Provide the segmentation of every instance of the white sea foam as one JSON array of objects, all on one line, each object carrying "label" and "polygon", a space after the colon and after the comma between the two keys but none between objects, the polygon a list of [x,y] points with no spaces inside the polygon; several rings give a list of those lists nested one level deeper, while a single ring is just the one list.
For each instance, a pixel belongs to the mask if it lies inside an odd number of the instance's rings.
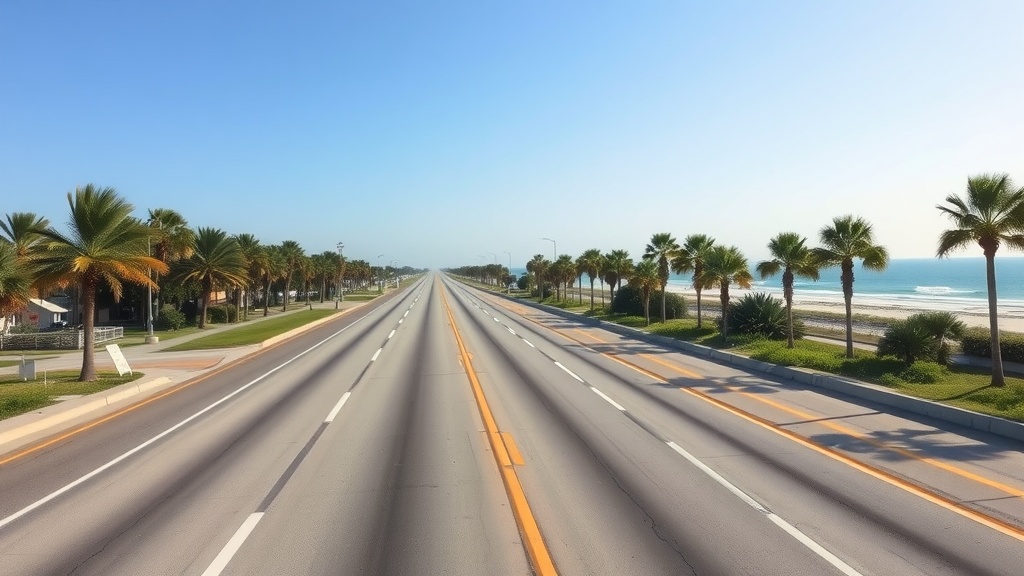
[{"label": "white sea foam", "polygon": [[972,294],[977,294],[978,292],[974,290],[960,290],[945,286],[916,286],[914,291],[919,294],[934,295]]}]

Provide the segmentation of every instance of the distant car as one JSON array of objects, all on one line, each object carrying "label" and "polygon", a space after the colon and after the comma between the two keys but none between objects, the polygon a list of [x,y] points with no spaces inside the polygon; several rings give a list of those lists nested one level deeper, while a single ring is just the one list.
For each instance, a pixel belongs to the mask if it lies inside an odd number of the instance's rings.
[{"label": "distant car", "polygon": [[59,331],[67,329],[69,326],[69,322],[62,320],[60,321],[56,321],[42,331]]}]

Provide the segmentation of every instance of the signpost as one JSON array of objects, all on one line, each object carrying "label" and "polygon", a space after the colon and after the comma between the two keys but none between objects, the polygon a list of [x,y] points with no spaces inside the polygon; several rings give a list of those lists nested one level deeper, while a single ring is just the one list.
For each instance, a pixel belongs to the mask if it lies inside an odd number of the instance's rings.
[{"label": "signpost", "polygon": [[125,374],[132,374],[132,371],[125,357],[117,344],[110,344],[105,346],[105,347],[115,366],[118,372],[119,376],[123,376]]}]

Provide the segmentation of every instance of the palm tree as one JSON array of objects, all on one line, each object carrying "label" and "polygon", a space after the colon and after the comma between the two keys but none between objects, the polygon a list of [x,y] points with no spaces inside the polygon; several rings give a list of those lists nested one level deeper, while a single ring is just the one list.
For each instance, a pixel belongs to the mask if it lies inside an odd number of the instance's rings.
[{"label": "palm tree", "polygon": [[595,278],[599,277],[604,263],[604,259],[599,249],[588,249],[579,258],[577,263],[580,270],[589,277],[590,285],[590,310],[593,311],[595,306],[594,297],[594,282]]},{"label": "palm tree", "polygon": [[933,340],[936,353],[937,361],[942,364],[947,364],[949,359],[950,351],[949,341],[962,337],[967,328],[966,324],[957,317],[954,313],[946,311],[929,311],[912,315],[907,320],[923,328]]},{"label": "palm tree", "polygon": [[557,296],[558,292],[556,288],[556,299],[563,300],[569,300],[568,288],[577,277],[576,266],[572,257],[566,253],[559,256],[557,261],[553,264],[552,269],[558,283],[558,286],[561,291],[561,296]]},{"label": "palm tree", "polygon": [[284,300],[283,311],[287,311],[288,301],[293,275],[297,268],[300,260],[304,255],[304,251],[298,243],[290,240],[285,240],[280,246],[285,263],[285,269],[283,295]]},{"label": "palm tree", "polygon": [[[192,254],[195,237],[195,232],[189,227],[186,219],[178,212],[172,209],[162,208],[148,210],[148,225],[154,229],[153,243],[151,247],[152,255],[169,266],[179,260],[189,258]],[[158,272],[155,282],[157,293],[157,304],[154,316],[159,314],[162,283]]]},{"label": "palm tree", "polygon": [[727,247],[719,245],[711,249],[705,261],[701,281],[704,288],[718,287],[720,291],[720,299],[722,315],[722,332],[723,342],[727,342],[728,330],[728,315],[730,296],[729,291],[730,285],[734,283],[742,288],[750,288],[752,279],[747,260],[737,247],[733,246]]},{"label": "palm tree", "polygon": [[26,258],[44,239],[37,231],[49,227],[49,220],[30,212],[14,212],[6,215],[6,222],[0,221],[0,229],[15,248],[16,255],[20,258]]},{"label": "palm tree", "polygon": [[811,250],[806,247],[806,239],[798,234],[790,232],[785,232],[779,234],[770,240],[768,246],[772,259],[758,263],[756,269],[762,279],[766,279],[777,274],[782,270],[782,280],[787,320],[787,348],[794,348],[792,304],[794,280],[795,276],[801,276],[817,281],[819,277],[818,264]]},{"label": "palm tree", "polygon": [[176,279],[183,282],[194,280],[200,284],[202,291],[202,303],[199,318],[199,328],[205,328],[208,305],[215,289],[244,285],[247,280],[245,257],[236,240],[220,229],[200,227],[195,237],[192,257],[180,262]]},{"label": "palm tree", "polygon": [[669,262],[674,259],[680,247],[674,237],[669,233],[655,233],[645,248],[644,259],[656,261],[658,268],[658,274],[660,281],[660,287],[662,295],[661,302],[661,323],[666,321],[666,289],[670,268]]},{"label": "palm tree", "polygon": [[19,257],[16,245],[5,240],[0,240],[0,321],[20,310],[26,306],[31,295],[31,289],[33,281],[33,275],[27,258]]},{"label": "palm tree", "polygon": [[246,317],[252,295],[256,292],[254,288],[263,278],[267,265],[267,256],[260,242],[253,234],[244,233],[233,236],[246,262],[247,278],[245,286],[246,294],[246,302],[238,302]]},{"label": "palm tree", "polygon": [[901,359],[908,367],[918,359],[930,357],[935,353],[935,340],[925,327],[919,323],[908,320],[899,320],[889,324],[883,336],[878,342],[876,354],[880,357],[885,356],[895,356]]},{"label": "palm tree", "polygon": [[283,278],[286,270],[286,261],[281,247],[276,245],[267,246],[263,249],[266,265],[263,279],[264,287],[264,305],[263,316],[266,317],[269,313],[269,304],[274,282]]},{"label": "palm tree", "polygon": [[633,262],[627,250],[613,250],[606,255],[606,266],[604,270],[604,280],[609,283],[610,293],[610,297],[613,303],[616,290],[621,284],[622,280],[628,280],[633,270]]},{"label": "palm tree", "polygon": [[703,234],[692,234],[685,238],[682,246],[671,263],[673,272],[680,274],[692,273],[692,286],[696,292],[697,312],[697,325],[698,329],[702,327],[702,285],[699,280],[703,272],[705,261],[715,242],[714,238]]},{"label": "palm tree", "polygon": [[148,274],[151,269],[159,274],[167,272],[167,265],[148,254],[152,229],[130,215],[135,208],[112,188],[99,188],[91,183],[67,194],[70,211],[70,234],[64,235],[50,227],[37,230],[44,238],[44,247],[34,261],[38,268],[38,281],[45,285],[64,285],[73,284],[79,286],[83,304],[84,349],[80,381],[92,381],[96,379],[94,356],[96,300],[97,289],[104,283],[111,291],[116,301],[122,296],[123,281],[143,285],[154,285]]},{"label": "palm tree", "polygon": [[527,262],[527,268],[528,272],[533,273],[536,277],[536,281],[540,298],[542,301],[544,298],[544,287],[543,278],[550,267],[550,261],[547,261],[542,254],[536,254],[531,260]]},{"label": "palm tree", "polygon": [[1016,188],[1007,174],[984,174],[968,178],[966,197],[950,194],[946,199],[947,205],[937,205],[938,209],[950,218],[955,227],[941,233],[937,254],[940,258],[976,242],[982,248],[986,261],[986,272],[991,340],[992,374],[991,385],[1001,387],[1005,385],[999,336],[995,265],[994,256],[1001,243],[1012,249],[1024,249],[1024,187]]},{"label": "palm tree", "polygon": [[650,296],[652,291],[660,285],[660,278],[657,263],[649,259],[645,259],[638,263],[635,267],[629,280],[629,284],[638,288],[641,292],[644,305],[644,311],[646,324],[650,326],[650,315],[649,310]]},{"label": "palm tree", "polygon": [[854,279],[853,265],[855,259],[861,259],[864,269],[881,271],[887,267],[889,256],[885,247],[875,244],[871,225],[864,219],[849,215],[834,218],[831,226],[824,227],[820,232],[821,247],[814,249],[814,256],[822,266],[839,266],[841,270],[841,280],[844,296],[846,319],[846,357],[853,359],[852,318],[852,302]]}]

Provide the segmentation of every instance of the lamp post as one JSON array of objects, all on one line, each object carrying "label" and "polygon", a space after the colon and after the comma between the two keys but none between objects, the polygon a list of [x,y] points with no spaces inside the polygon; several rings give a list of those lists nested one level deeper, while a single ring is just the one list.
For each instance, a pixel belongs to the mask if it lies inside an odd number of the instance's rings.
[{"label": "lamp post", "polygon": [[336,246],[338,250],[340,259],[338,275],[338,284],[337,288],[339,292],[339,297],[336,301],[335,309],[339,308],[339,302],[343,302],[344,294],[344,289],[342,285],[343,279],[343,275],[342,271],[344,264],[343,252],[344,244],[343,242],[338,242]]},{"label": "lamp post", "polygon": [[[506,251],[503,252],[508,255],[509,259],[509,276],[513,276],[511,272],[512,260],[512,256],[510,252]],[[511,284],[509,283],[507,286],[507,292],[510,296],[511,287],[510,289]]]},{"label": "lamp post", "polygon": [[553,243],[553,258],[552,262],[553,262],[557,261],[558,257],[557,256],[557,244],[555,240],[554,239],[545,237],[541,239],[544,240],[549,241]]},{"label": "lamp post", "polygon": [[383,269],[380,265],[380,259],[385,255],[380,253],[377,257],[377,266],[379,270],[378,277],[378,292],[381,293],[383,292],[383,282],[382,284],[383,276]]}]

